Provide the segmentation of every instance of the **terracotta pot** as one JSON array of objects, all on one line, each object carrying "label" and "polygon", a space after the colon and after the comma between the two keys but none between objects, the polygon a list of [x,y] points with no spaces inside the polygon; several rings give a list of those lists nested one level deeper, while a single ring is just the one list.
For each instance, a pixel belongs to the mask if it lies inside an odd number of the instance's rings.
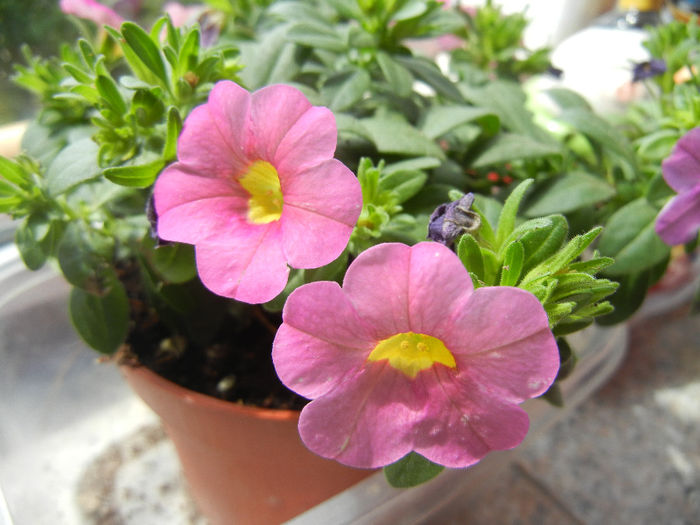
[{"label": "terracotta pot", "polygon": [[177,451],[194,500],[212,525],[280,523],[325,500],[370,475],[374,471],[353,469],[319,457],[308,451],[300,440],[297,432],[298,412],[289,410],[274,410],[243,406],[194,392],[169,381],[143,367],[121,366],[122,372],[129,384],[160,418]]}]

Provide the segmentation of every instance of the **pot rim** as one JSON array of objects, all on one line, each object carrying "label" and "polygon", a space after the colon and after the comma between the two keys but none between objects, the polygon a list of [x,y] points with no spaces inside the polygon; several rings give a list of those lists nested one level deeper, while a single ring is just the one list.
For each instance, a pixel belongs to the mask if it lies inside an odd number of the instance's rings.
[{"label": "pot rim", "polygon": [[198,405],[203,408],[217,412],[237,413],[243,416],[274,420],[298,420],[300,411],[291,409],[280,409],[257,407],[224,400],[186,388],[160,375],[143,365],[121,364],[119,366],[123,374],[154,385],[158,389],[164,391],[190,405]]}]

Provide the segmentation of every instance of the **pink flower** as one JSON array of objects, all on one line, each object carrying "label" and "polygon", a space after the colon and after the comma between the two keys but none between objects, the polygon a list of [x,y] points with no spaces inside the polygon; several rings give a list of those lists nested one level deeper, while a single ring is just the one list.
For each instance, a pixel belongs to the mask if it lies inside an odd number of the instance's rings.
[{"label": "pink flower", "polygon": [[203,4],[189,5],[184,5],[177,2],[167,2],[163,8],[163,12],[169,15],[174,26],[179,27],[196,23],[199,17],[207,7]]},{"label": "pink flower", "polygon": [[93,21],[100,26],[104,25],[108,25],[112,27],[118,27],[124,22],[124,18],[108,7],[94,0],[60,0],[60,8],[64,13],[73,15],[85,19]]},{"label": "pink flower", "polygon": [[696,127],[685,134],[676,144],[671,154],[662,164],[663,175],[668,185],[679,194],[671,199],[661,211],[655,225],[655,230],[664,242],[670,245],[683,244],[692,240],[697,234],[700,227],[700,127]]},{"label": "pink flower", "polygon": [[397,243],[377,245],[360,254],[348,269],[342,288],[334,282],[314,282],[298,288],[288,297],[273,348],[273,361],[282,383],[312,401],[301,411],[299,432],[306,446],[317,454],[355,467],[373,468],[391,464],[413,450],[436,463],[449,467],[465,467],[478,461],[491,450],[513,448],[521,442],[530,426],[527,414],[516,404],[545,392],[556,377],[560,356],[543,307],[531,293],[512,287],[485,287],[474,290],[470,277],[456,255],[440,243],[424,242],[411,247]]},{"label": "pink flower", "polygon": [[300,91],[290,86],[276,85],[265,87],[251,94],[233,82],[221,81],[212,88],[207,103],[195,108],[187,118],[178,142],[178,161],[165,169],[156,181],[154,193],[159,235],[162,239],[194,244],[199,275],[204,285],[218,294],[251,303],[267,302],[280,293],[287,282],[289,268],[316,268],[330,263],[343,252],[361,210],[362,202],[360,185],[353,173],[333,156],[338,138],[334,116],[327,108],[312,106]]}]

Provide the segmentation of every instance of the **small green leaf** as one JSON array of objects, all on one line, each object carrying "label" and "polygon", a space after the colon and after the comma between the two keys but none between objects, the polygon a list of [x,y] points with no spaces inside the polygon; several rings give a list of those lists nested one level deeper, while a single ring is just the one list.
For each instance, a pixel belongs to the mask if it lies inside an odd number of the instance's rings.
[{"label": "small green leaf", "polygon": [[388,54],[382,51],[378,51],[376,58],[384,76],[394,93],[401,97],[405,97],[411,94],[413,87],[413,77],[409,70],[395,60]]},{"label": "small green leaf", "polygon": [[561,155],[562,151],[561,146],[555,143],[546,142],[540,141],[528,135],[524,135],[506,132],[498,135],[492,139],[483,151],[472,161],[471,166],[475,168],[487,167],[512,161],[512,160],[547,157]]},{"label": "small green leaf", "polygon": [[603,118],[588,110],[580,108],[571,108],[562,112],[558,118],[569,124],[574,128],[594,141],[607,150],[616,154],[623,159],[631,166],[636,165],[636,158],[634,150],[623,134],[616,129]]},{"label": "small green leaf", "polygon": [[0,154],[0,180],[3,179],[20,189],[22,187],[29,181],[29,177],[20,164],[4,157]]},{"label": "small green leaf", "polygon": [[73,222],[68,225],[58,246],[56,256],[62,272],[67,281],[77,287],[94,289],[98,282],[104,269],[111,258],[114,240],[87,229],[82,223]]},{"label": "small green leaf", "polygon": [[431,480],[443,471],[445,467],[431,462],[419,454],[412,452],[398,461],[388,466],[384,467],[384,473],[389,484],[394,487],[401,488],[409,488]]},{"label": "small green leaf", "polygon": [[113,79],[103,75],[98,75],[96,82],[97,89],[102,97],[109,105],[115,113],[121,116],[125,114],[127,110],[126,105]]},{"label": "small green leaf", "polygon": [[523,266],[524,252],[523,245],[518,241],[513,241],[506,247],[499,286],[515,286],[519,280]]},{"label": "small green leaf", "polygon": [[294,24],[287,32],[287,37],[289,41],[304,45],[312,48],[316,48],[334,52],[342,52],[346,50],[347,44],[332,27],[328,27],[320,23],[314,23],[310,21]]},{"label": "small green leaf", "polygon": [[597,227],[584,234],[576,236],[567,243],[564,247],[551,257],[538,265],[527,273],[521,283],[521,287],[528,289],[527,285],[532,282],[541,278],[555,274],[564,268],[581,254],[596,238],[602,230],[602,227]]},{"label": "small green leaf", "polygon": [[87,344],[101,353],[110,354],[116,351],[125,339],[127,334],[129,318],[129,305],[127,296],[122,284],[114,277],[101,294],[95,294],[76,287],[71,290],[69,305],[70,318],[78,333]]},{"label": "small green leaf", "polygon": [[161,80],[164,86],[169,86],[168,77],[162,57],[157,46],[147,33],[137,24],[130,22],[124,22],[121,27],[121,32],[123,37],[127,44],[145,67]]},{"label": "small green leaf", "polygon": [[247,42],[240,44],[240,62],[247,65],[241,72],[241,77],[247,87],[253,89],[277,82],[289,82],[299,69],[296,57],[296,45],[285,38],[288,25],[284,25],[266,32],[262,35],[262,41]]},{"label": "small green leaf", "polygon": [[616,194],[616,189],[599,177],[582,172],[573,172],[560,177],[556,177],[551,181],[540,187],[529,201],[526,210],[526,214],[532,217],[560,213],[565,213],[597,204],[606,201]]},{"label": "small green leaf", "polygon": [[566,240],[569,229],[565,217],[558,215],[552,215],[547,217],[532,219],[518,226],[506,241],[506,246],[512,239],[517,239],[522,243],[525,253],[522,272],[525,274],[534,267],[556,253],[563,245]]},{"label": "small green leaf", "polygon": [[511,193],[504,204],[499,217],[496,234],[496,246],[499,251],[502,248],[506,239],[510,236],[514,229],[518,210],[525,193],[533,182],[533,179],[527,179],[519,184]]},{"label": "small green leaf", "polygon": [[104,171],[104,177],[115,183],[123,186],[143,188],[148,187],[153,183],[165,164],[163,159],[158,159],[148,163],[139,165],[130,165],[107,168]]},{"label": "small green leaf", "polygon": [[436,139],[455,128],[466,123],[477,121],[488,135],[493,135],[498,131],[500,124],[497,116],[485,109],[460,105],[452,106],[433,106],[428,109],[425,114],[421,125],[421,129],[425,135],[432,139]]},{"label": "small green leaf", "polygon": [[327,101],[328,107],[334,111],[341,111],[350,107],[357,103],[363,96],[370,86],[371,82],[369,75],[365,70],[358,69],[350,72],[344,72],[338,75],[331,77],[323,87],[321,92]]},{"label": "small green leaf", "polygon": [[618,210],[609,218],[605,230],[601,236],[598,247],[602,255],[614,258],[615,263],[605,271],[611,275],[619,275],[639,272],[654,266],[669,256],[670,249],[658,236],[654,230],[654,225],[659,210],[652,206],[643,197],[631,202]]},{"label": "small green leaf", "polygon": [[457,244],[457,253],[462,263],[469,272],[477,276],[479,280],[484,281],[484,263],[482,253],[478,243],[471,234],[467,233],[467,234],[462,235]]},{"label": "small green leaf", "polygon": [[379,182],[379,191],[393,190],[396,194],[396,203],[402,203],[419,193],[427,181],[428,177],[423,171],[395,171],[388,175],[385,170]]},{"label": "small green leaf", "polygon": [[455,102],[463,103],[464,99],[459,91],[451,80],[444,76],[437,66],[430,60],[421,57],[403,56],[396,55],[394,59],[409,70],[417,77],[433,88],[438,93]]},{"label": "small green leaf", "polygon": [[407,122],[399,118],[374,117],[359,120],[370,135],[377,149],[381,153],[399,154],[409,156],[427,156],[444,159],[444,152],[430,139]]},{"label": "small green leaf", "polygon": [[187,282],[196,276],[196,270],[193,245],[176,243],[171,245],[160,246],[154,249],[152,259],[153,265],[158,273],[169,283],[180,283]]},{"label": "small green leaf", "polygon": [[166,140],[163,151],[163,159],[167,162],[175,159],[177,155],[177,142],[183,125],[181,116],[177,108],[172,107],[168,110],[167,125],[167,133]]},{"label": "small green leaf", "polygon": [[31,215],[19,226],[15,232],[15,242],[21,258],[27,268],[33,271],[40,269],[45,263],[48,255],[44,249],[41,242],[41,235],[37,230],[37,222]]},{"label": "small green leaf", "polygon": [[586,100],[586,99],[576,92],[566,88],[553,88],[545,91],[546,94],[553,99],[556,104],[562,109],[576,108],[591,111],[592,109],[590,105]]},{"label": "small green leaf", "polygon": [[84,138],[70,144],[62,150],[48,167],[45,176],[47,180],[49,193],[55,196],[64,193],[78,184],[98,177],[101,171],[97,163],[98,155],[98,146],[91,138]]}]

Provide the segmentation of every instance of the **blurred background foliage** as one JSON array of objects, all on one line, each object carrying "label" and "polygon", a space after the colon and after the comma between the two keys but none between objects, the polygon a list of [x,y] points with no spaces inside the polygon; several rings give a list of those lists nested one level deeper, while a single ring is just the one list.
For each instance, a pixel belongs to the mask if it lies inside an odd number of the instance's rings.
[{"label": "blurred background foliage", "polygon": [[13,64],[22,61],[22,46],[26,44],[30,48],[32,53],[46,57],[56,55],[60,42],[69,41],[77,37],[78,33],[77,29],[60,10],[58,0],[0,0],[0,124],[31,117],[36,111],[34,96],[15,85],[10,78],[13,72]]}]

